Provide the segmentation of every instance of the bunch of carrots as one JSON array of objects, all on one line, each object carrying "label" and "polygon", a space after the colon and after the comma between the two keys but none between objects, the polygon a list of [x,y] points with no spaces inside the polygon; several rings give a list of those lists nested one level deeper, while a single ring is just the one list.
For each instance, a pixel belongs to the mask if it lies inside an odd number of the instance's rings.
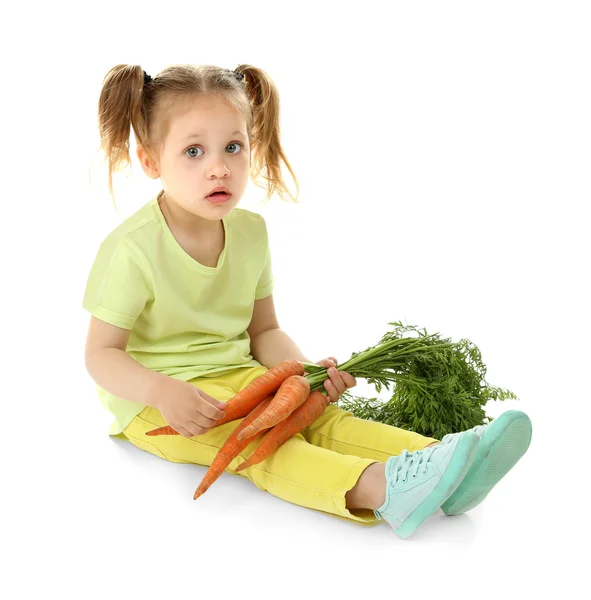
[{"label": "bunch of carrots", "polygon": [[[485,368],[477,348],[466,339],[456,343],[412,326],[405,326],[400,322],[392,322],[393,330],[386,333],[377,344],[357,353],[335,368],[375,385],[377,392],[394,381],[396,388],[391,401],[375,409],[367,399],[359,399],[356,406],[343,406],[356,416],[388,423],[440,439],[446,433],[463,430],[481,424],[484,414],[482,407],[489,399],[517,398],[512,392],[488,385],[484,380]],[[225,416],[212,425],[217,426],[239,418],[243,419],[222,446],[194,495],[194,500],[205,492],[244,448],[260,433],[265,434],[252,456],[237,467],[238,472],[265,459],[291,437],[300,432],[321,416],[330,402],[330,398],[323,389],[327,374],[327,367],[296,360],[286,360],[270,369],[229,400],[225,407]],[[167,426],[148,431],[147,435],[179,435],[172,427]]]},{"label": "bunch of carrots", "polygon": [[[214,483],[246,446],[259,434],[265,434],[252,456],[237,467],[236,472],[263,461],[287,440],[301,431],[321,416],[330,402],[330,397],[317,390],[312,391],[309,381],[304,376],[305,370],[314,365],[291,359],[283,361],[263,374],[230,399],[224,408],[225,414],[223,418],[214,422],[214,427],[236,419],[243,418],[242,422],[235,428],[220,449],[195,492],[194,499],[198,498]],[[147,436],[164,435],[179,435],[171,426],[165,426],[147,432]]]}]

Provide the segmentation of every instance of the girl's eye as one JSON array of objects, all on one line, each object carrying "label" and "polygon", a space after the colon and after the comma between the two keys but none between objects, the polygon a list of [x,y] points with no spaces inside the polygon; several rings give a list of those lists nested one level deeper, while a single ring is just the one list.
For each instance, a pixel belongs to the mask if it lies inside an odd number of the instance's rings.
[{"label": "girl's eye", "polygon": [[[199,156],[196,152],[197,150],[201,150],[201,148],[196,146],[190,148],[185,152],[190,158],[194,158]],[[238,146],[242,147],[242,143],[234,142],[230,144],[229,143],[228,147],[233,146]],[[238,154],[238,152],[231,152],[231,154]]]},{"label": "girl's eye", "polygon": [[[242,144],[237,142],[232,142],[234,143],[229,144],[229,146],[238,146],[242,147]],[[232,153],[232,154],[236,154],[239,152],[234,152],[236,153]]]}]

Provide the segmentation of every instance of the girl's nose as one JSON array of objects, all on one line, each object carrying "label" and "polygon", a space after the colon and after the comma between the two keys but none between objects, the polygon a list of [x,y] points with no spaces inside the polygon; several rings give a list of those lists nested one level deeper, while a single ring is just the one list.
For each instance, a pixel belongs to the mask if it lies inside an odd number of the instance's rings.
[{"label": "girl's nose", "polygon": [[224,161],[220,159],[213,159],[211,163],[208,168],[208,175],[218,177],[230,172],[228,168]]}]

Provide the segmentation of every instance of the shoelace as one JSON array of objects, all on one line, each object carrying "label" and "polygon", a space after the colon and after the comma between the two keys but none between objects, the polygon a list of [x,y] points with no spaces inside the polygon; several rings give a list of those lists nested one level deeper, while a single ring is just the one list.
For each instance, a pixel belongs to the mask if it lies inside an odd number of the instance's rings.
[{"label": "shoelace", "polygon": [[409,470],[414,468],[414,472],[411,477],[416,477],[420,468],[422,467],[422,472],[427,473],[427,465],[429,462],[433,453],[439,446],[433,446],[435,447],[426,448],[422,450],[413,452],[412,453],[407,450],[403,450],[394,466],[393,479],[396,484],[401,478],[403,483],[407,483]]}]

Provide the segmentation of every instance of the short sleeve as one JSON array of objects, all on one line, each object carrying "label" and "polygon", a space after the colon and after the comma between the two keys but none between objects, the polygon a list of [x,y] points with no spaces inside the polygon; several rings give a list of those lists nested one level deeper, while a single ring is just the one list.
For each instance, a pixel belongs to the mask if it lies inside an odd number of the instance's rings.
[{"label": "short sleeve", "polygon": [[148,280],[148,274],[143,266],[139,251],[134,249],[125,239],[113,240],[107,238],[101,245],[94,261],[88,278],[83,300],[83,308],[99,319],[118,327],[131,330],[152,295]]},{"label": "short sleeve", "polygon": [[266,258],[264,267],[257,284],[255,296],[255,300],[261,299],[267,297],[272,293],[274,286],[274,281],[272,269],[272,264],[269,243],[267,242]]}]

